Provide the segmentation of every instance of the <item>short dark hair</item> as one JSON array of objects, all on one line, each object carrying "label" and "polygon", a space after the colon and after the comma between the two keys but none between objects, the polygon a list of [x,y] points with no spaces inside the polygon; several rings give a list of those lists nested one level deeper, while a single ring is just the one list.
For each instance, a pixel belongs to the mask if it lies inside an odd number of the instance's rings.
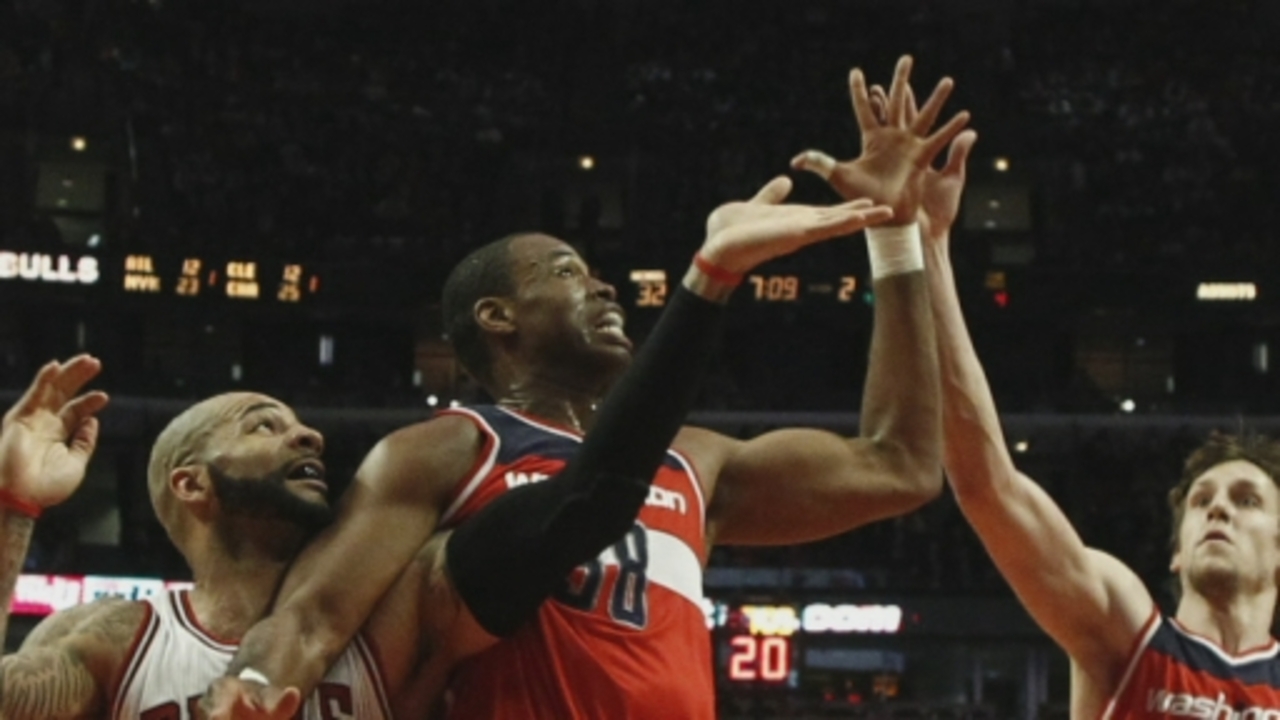
[{"label": "short dark hair", "polygon": [[1280,486],[1280,444],[1263,435],[1255,433],[1244,433],[1240,435],[1229,435],[1214,430],[1207,440],[1188,456],[1178,483],[1168,494],[1168,499],[1173,515],[1171,534],[1172,549],[1177,550],[1180,527],[1185,514],[1185,502],[1192,483],[1211,468],[1230,461],[1240,460],[1252,463],[1268,475],[1273,482]]},{"label": "short dark hair", "polygon": [[510,251],[511,242],[527,233],[514,233],[495,240],[471,252],[454,267],[445,281],[442,299],[443,328],[463,368],[480,382],[488,382],[491,359],[474,314],[475,305],[481,298],[497,296],[511,296],[515,292]]}]

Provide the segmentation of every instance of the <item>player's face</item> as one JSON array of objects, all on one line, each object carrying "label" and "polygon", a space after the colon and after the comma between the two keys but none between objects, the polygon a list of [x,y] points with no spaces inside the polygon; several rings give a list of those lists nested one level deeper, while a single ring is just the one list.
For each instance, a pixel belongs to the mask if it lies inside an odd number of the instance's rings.
[{"label": "player's face", "polygon": [[231,396],[221,415],[221,420],[206,445],[205,465],[223,513],[230,515],[277,518],[312,529],[327,523],[331,517],[327,496],[328,491],[322,459],[323,437],[319,432],[301,423],[290,408],[277,400],[261,395],[247,393]]},{"label": "player's face", "polygon": [[616,301],[616,291],[612,286],[593,277],[583,259],[566,243],[546,235],[527,235],[516,239],[510,246],[516,293],[516,317],[520,342],[531,349],[533,357],[578,367],[595,367],[609,371],[624,367],[631,357],[632,343],[624,332],[625,314]]},{"label": "player's face", "polygon": [[1179,533],[1179,544],[1171,569],[1183,575],[1184,585],[1207,597],[1226,597],[1239,592],[1252,593],[1274,588],[1280,565],[1280,492],[1273,481],[1257,465],[1241,460],[1233,460],[1211,468],[1193,482],[1188,491],[1184,516]]}]

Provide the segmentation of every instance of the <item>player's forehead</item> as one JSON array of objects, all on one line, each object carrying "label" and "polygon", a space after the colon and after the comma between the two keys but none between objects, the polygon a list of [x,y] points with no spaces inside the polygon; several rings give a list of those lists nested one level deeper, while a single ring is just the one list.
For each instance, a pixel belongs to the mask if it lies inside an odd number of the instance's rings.
[{"label": "player's forehead", "polygon": [[512,266],[516,273],[522,274],[544,266],[564,262],[576,262],[585,265],[585,262],[574,248],[563,240],[542,233],[532,233],[517,237],[511,242],[510,251]]},{"label": "player's forehead", "polygon": [[1274,497],[1280,494],[1280,489],[1265,471],[1250,461],[1241,459],[1236,459],[1220,463],[1208,469],[1192,481],[1189,490],[1189,494],[1233,487],[1251,487],[1266,495]]},{"label": "player's forehead", "polygon": [[204,419],[210,429],[228,426],[254,414],[274,413],[290,420],[297,420],[296,415],[291,407],[279,400],[263,394],[251,392],[235,392],[216,396],[204,402]]}]

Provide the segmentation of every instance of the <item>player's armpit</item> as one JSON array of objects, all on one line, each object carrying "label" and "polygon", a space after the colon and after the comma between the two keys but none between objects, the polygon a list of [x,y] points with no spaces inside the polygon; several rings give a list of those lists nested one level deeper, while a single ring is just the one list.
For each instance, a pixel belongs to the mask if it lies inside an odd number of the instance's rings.
[{"label": "player's armpit", "polygon": [[26,639],[20,651],[0,659],[0,720],[54,720],[105,716],[109,707],[111,687],[148,612],[145,604],[113,599],[76,607],[57,613],[44,621]]}]

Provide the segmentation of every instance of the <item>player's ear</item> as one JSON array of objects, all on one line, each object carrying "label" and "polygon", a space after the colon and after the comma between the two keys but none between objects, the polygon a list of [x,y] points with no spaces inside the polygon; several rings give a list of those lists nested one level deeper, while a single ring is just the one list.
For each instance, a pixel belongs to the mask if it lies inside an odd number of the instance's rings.
[{"label": "player's ear", "polygon": [[487,297],[478,300],[474,308],[474,316],[477,324],[485,334],[510,334],[516,330],[514,305],[508,298],[492,297]]},{"label": "player's ear", "polygon": [[192,464],[175,468],[169,475],[169,487],[174,496],[184,503],[201,502],[209,499],[212,494],[212,482],[206,467],[201,464]]}]

